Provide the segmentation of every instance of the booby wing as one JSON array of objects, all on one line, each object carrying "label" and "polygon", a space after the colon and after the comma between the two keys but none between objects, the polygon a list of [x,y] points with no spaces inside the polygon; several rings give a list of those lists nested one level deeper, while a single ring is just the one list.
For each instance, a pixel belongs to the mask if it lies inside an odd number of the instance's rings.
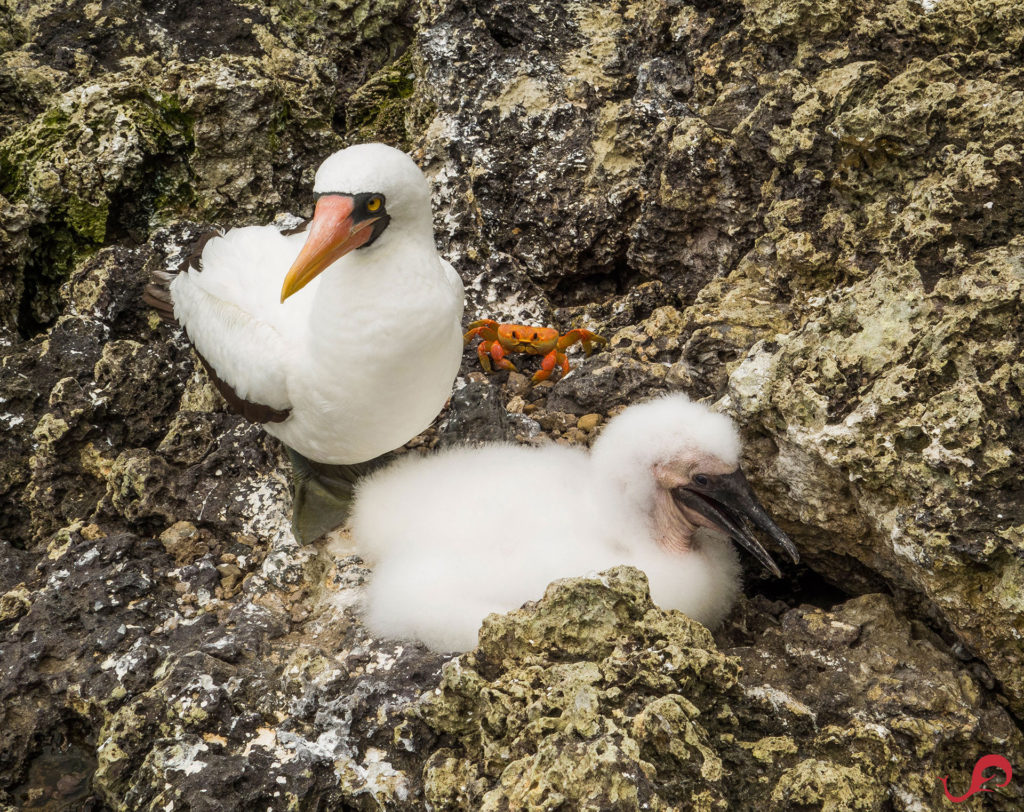
[{"label": "booby wing", "polygon": [[170,317],[183,327],[215,384],[232,407],[254,422],[282,422],[292,409],[288,391],[288,369],[293,357],[293,346],[315,295],[316,281],[306,290],[283,303],[279,301],[282,278],[306,239],[303,233],[284,234],[270,226],[233,229],[224,234],[209,236],[185,259],[177,274],[157,273],[144,298],[166,318]]}]

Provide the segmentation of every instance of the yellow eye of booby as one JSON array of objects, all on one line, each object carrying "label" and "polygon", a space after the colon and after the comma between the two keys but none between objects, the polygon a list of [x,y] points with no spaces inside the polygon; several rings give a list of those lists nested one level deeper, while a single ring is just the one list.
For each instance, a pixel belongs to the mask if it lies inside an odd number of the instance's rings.
[{"label": "yellow eye of booby", "polygon": [[372,212],[376,212],[381,208],[382,204],[382,199],[379,197],[373,197],[367,202],[366,207],[368,211]]}]

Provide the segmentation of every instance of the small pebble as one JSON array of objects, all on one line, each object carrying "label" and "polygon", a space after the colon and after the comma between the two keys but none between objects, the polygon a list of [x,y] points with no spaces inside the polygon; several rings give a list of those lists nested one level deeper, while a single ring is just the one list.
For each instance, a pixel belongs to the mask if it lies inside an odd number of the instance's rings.
[{"label": "small pebble", "polygon": [[522,414],[526,406],[526,403],[522,396],[516,394],[505,406],[506,411],[511,414]]},{"label": "small pebble", "polygon": [[588,413],[579,418],[576,425],[578,429],[587,432],[593,431],[601,421],[601,415],[596,413]]},{"label": "small pebble", "polygon": [[506,386],[511,394],[516,395],[521,395],[528,391],[530,387],[530,378],[523,374],[518,372],[513,371],[509,373]]},{"label": "small pebble", "polygon": [[569,428],[564,434],[565,439],[569,441],[570,444],[577,445],[586,444],[587,438],[587,433],[577,428]]},{"label": "small pebble", "polygon": [[241,569],[235,564],[226,563],[224,564],[219,564],[216,568],[224,579],[232,579],[237,580],[243,573]]},{"label": "small pebble", "polygon": [[576,419],[574,415],[567,413],[555,411],[538,410],[534,415],[534,419],[540,424],[543,429],[550,431],[564,432],[568,429],[576,426]]}]

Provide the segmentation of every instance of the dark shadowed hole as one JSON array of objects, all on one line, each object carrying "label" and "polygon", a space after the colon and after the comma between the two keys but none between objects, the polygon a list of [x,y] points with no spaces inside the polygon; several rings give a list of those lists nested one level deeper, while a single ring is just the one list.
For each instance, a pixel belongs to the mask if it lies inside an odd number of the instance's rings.
[{"label": "dark shadowed hole", "polygon": [[10,793],[18,810],[41,810],[45,812],[110,812],[108,808],[92,792],[92,777],[97,767],[95,744],[80,721],[71,718],[54,730],[29,764],[23,782],[12,789]]},{"label": "dark shadowed hole", "polygon": [[828,611],[859,593],[842,589],[830,582],[816,571],[804,565],[786,565],[784,557],[773,550],[771,554],[782,570],[783,578],[775,578],[766,573],[750,574],[750,569],[756,566],[757,561],[746,567],[748,575],[745,581],[745,592],[749,595],[761,595],[773,601],[781,601],[793,607],[808,604]]},{"label": "dark shadowed hole", "polygon": [[549,293],[552,304],[556,307],[571,307],[602,301],[611,296],[621,296],[643,280],[640,274],[629,266],[626,255],[627,246],[623,244],[611,263],[601,266],[595,264],[589,267],[585,257],[580,256],[580,267],[585,270],[583,274],[560,279]]}]

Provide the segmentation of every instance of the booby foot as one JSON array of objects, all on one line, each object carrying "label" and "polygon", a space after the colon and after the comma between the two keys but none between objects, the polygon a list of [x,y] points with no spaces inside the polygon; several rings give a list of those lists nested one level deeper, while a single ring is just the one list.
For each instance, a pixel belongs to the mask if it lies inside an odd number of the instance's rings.
[{"label": "booby foot", "polygon": [[394,456],[391,452],[367,461],[349,465],[333,465],[311,461],[286,445],[287,452],[292,468],[292,485],[293,495],[292,528],[296,540],[303,545],[311,543],[326,533],[342,525],[347,519],[351,508],[355,485],[360,478],[390,461]]}]

